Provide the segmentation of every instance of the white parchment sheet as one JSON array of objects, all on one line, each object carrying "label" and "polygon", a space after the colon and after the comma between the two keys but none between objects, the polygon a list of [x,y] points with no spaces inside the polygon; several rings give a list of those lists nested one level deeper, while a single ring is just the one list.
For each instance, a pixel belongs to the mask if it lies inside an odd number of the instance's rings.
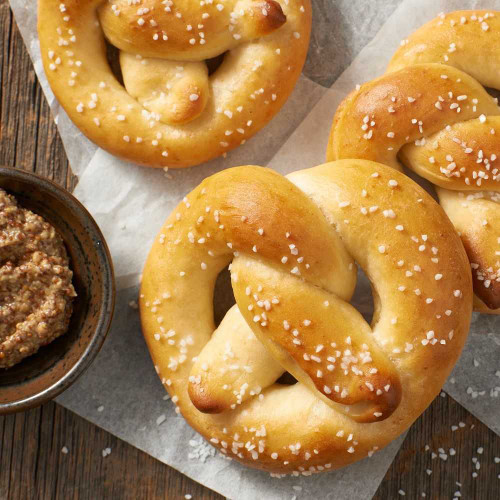
[{"label": "white parchment sheet", "polygon": [[[310,477],[275,479],[264,473],[248,469],[220,457],[174,412],[156,375],[140,332],[138,312],[127,304],[137,298],[137,280],[152,240],[166,217],[183,196],[208,175],[227,167],[248,163],[268,165],[283,173],[324,163],[327,138],[334,112],[339,102],[355,85],[380,75],[401,39],[440,12],[466,8],[500,9],[500,1],[408,0],[313,0],[314,18],[311,45],[305,69],[295,91],[284,108],[264,130],[226,157],[195,168],[165,173],[127,164],[107,154],[88,141],[72,124],[53,96],[43,72],[36,30],[36,0],[9,0],[55,118],[73,170],[80,178],[75,194],[87,207],[101,226],[112,252],[119,285],[116,314],[110,334],[96,361],[78,382],[58,398],[58,402],[123,439],[227,497],[241,499],[275,499],[296,498],[363,499],[372,497],[401,444],[401,438],[373,457],[343,470]],[[445,387],[446,391],[496,432],[500,430],[500,318],[475,314],[469,340],[462,357]],[[369,288],[363,278],[354,301],[361,311],[366,307]]]}]

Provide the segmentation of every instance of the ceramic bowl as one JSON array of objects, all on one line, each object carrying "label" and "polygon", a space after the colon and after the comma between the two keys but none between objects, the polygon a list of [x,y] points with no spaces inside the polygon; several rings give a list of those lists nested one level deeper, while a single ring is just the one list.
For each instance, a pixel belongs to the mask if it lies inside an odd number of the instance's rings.
[{"label": "ceramic bowl", "polygon": [[24,207],[43,217],[55,227],[63,239],[70,257],[70,266],[74,274],[73,282],[77,295],[74,302],[74,309],[67,332],[34,354],[9,369],[0,369],[0,415],[30,409],[51,400],[70,386],[90,365],[102,346],[110,326],[114,308],[115,288],[112,261],[108,248],[101,232],[93,218],[80,202],[67,191],[56,184],[37,175],[13,168],[0,167],[0,188],[15,196],[20,206]]}]

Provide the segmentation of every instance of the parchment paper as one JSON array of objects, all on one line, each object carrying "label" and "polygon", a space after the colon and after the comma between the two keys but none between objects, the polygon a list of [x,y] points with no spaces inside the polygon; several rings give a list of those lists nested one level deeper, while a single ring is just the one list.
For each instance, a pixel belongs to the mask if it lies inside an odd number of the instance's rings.
[{"label": "parchment paper", "polygon": [[[117,310],[110,335],[96,361],[82,378],[59,398],[58,402],[207,486],[231,498],[246,499],[261,498],[370,498],[376,490],[402,441],[398,440],[378,454],[344,470],[306,478],[271,479],[267,474],[247,469],[221,458],[193,432],[181,417],[176,416],[154,371],[140,331],[137,311],[128,305],[136,298],[138,276],[153,238],[166,217],[181,198],[205,177],[223,168],[241,164],[268,164],[283,174],[324,162],[327,138],[333,114],[339,102],[354,86],[381,74],[399,42],[419,26],[440,12],[464,8],[500,8],[500,1],[463,1],[409,0],[401,4],[400,0],[380,0],[368,2],[361,0],[314,0],[314,22],[311,46],[304,72],[294,93],[280,114],[261,133],[227,156],[196,168],[165,173],[126,164],[112,157],[88,141],[72,124],[50,92],[41,64],[36,29],[36,0],[9,0],[17,21],[54,114],[73,170],[81,178],[74,193],[88,208],[101,226],[112,251],[120,289],[117,299]],[[445,387],[451,395],[496,432],[500,431],[500,383],[498,375],[500,355],[500,318],[475,315],[469,340],[463,356]],[[367,309],[368,286],[361,275],[355,302],[361,311]]]}]

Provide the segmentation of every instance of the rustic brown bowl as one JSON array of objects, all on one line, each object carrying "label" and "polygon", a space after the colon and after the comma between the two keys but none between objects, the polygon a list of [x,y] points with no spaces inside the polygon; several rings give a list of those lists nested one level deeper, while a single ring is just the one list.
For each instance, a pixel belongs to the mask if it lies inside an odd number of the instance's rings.
[{"label": "rustic brown bowl", "polygon": [[77,295],[68,331],[53,342],[43,347],[35,354],[9,369],[0,369],[0,414],[7,414],[32,408],[51,400],[71,385],[89,366],[101,348],[111,323],[114,308],[115,292],[113,269],[110,253],[99,227],[83,205],[66,190],[52,182],[36,175],[12,168],[0,167],[0,187],[16,197],[20,205],[42,216],[55,227],[63,238],[70,257],[70,266],[74,274],[73,282]]}]

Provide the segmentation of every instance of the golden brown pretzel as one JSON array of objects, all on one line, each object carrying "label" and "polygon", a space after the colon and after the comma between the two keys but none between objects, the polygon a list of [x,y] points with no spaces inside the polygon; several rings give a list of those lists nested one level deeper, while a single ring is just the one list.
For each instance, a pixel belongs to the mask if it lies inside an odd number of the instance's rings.
[{"label": "golden brown pretzel", "polygon": [[[195,165],[219,156],[243,143],[267,123],[282,106],[290,94],[301,71],[307,51],[311,21],[311,0],[210,0],[201,2],[190,0],[137,0],[107,0],[76,1],[39,0],[38,27],[43,63],[52,90],[72,120],[95,144],[120,157],[147,166],[185,167]],[[124,86],[114,77],[107,60],[105,38],[120,51],[120,63]],[[224,61],[211,76],[205,60],[224,55]]]},{"label": "golden brown pretzel", "polygon": [[[152,247],[143,274],[140,303],[143,331],[158,374],[185,419],[221,452],[248,465],[277,473],[306,474],[343,466],[372,454],[404,431],[435,397],[458,357],[467,334],[472,306],[471,278],[467,258],[456,232],[438,204],[409,178],[385,166],[364,160],[346,160],[293,173],[286,178],[268,169],[249,166],[226,170],[209,178],[189,194],[170,215]],[[232,285],[237,304],[228,313],[216,330],[213,320],[213,290],[218,273],[231,262]],[[375,312],[371,327],[349,303],[355,286],[356,262],[364,269],[373,285]],[[287,370],[299,381],[288,387],[275,382]]]},{"label": "golden brown pretzel", "polygon": [[353,157],[380,161],[401,170],[401,162],[435,185],[441,204],[459,232],[469,257],[473,273],[476,311],[500,314],[500,159],[500,112],[496,100],[490,97],[480,83],[500,89],[500,15],[484,11],[460,11],[441,16],[422,27],[404,41],[394,56],[385,75],[366,84],[346,98],[335,115],[327,155],[328,160]]}]

